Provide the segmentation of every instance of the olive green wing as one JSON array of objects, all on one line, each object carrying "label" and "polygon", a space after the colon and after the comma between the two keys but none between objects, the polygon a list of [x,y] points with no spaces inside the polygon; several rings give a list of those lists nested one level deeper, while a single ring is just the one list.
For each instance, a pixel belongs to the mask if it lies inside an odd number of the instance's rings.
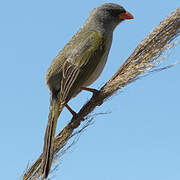
[{"label": "olive green wing", "polygon": [[66,52],[68,54],[68,58],[67,59],[64,63],[62,67],[62,71],[61,90],[61,99],[63,102],[67,102],[80,91],[80,87],[84,84],[93,73],[100,62],[103,55],[104,55],[105,51],[105,40],[103,36],[97,32],[85,32],[87,33],[83,33],[76,38],[78,39],[74,39],[74,43],[70,44],[69,46],[70,46]]}]

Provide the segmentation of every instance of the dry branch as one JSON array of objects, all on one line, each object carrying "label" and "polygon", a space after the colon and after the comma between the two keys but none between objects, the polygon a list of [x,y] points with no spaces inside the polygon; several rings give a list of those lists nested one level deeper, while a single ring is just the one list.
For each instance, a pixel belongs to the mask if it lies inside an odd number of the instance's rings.
[{"label": "dry branch", "polygon": [[[158,65],[161,62],[157,60],[166,48],[168,50],[170,42],[178,36],[180,32],[180,6],[176,11],[171,14],[158,25],[142,42],[138,45],[134,51],[124,63],[120,68],[106,84],[100,89],[99,93],[92,97],[81,109],[78,113],[77,116],[72,118],[71,120],[57,136],[55,140],[54,153],[57,154],[59,150],[61,150],[72,136],[75,129],[79,127],[82,121],[86,121],[85,119],[95,108],[103,103],[103,101],[111,96],[118,90],[122,88],[132,82],[136,80],[142,75]],[[24,175],[23,180],[33,179],[39,179],[40,175],[40,170],[41,158],[42,154]]]}]

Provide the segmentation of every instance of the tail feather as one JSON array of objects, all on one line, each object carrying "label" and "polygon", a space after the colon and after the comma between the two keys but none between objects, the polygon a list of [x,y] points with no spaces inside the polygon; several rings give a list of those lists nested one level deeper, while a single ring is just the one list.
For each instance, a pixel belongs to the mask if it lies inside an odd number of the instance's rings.
[{"label": "tail feather", "polygon": [[41,166],[42,174],[44,177],[45,178],[47,178],[48,174],[49,174],[53,159],[54,151],[54,142],[56,127],[57,121],[59,116],[62,111],[64,106],[59,107],[61,106],[60,105],[57,100],[53,99],[55,100],[51,100],[50,111],[48,119],[48,123],[46,129],[45,135],[44,138],[44,142],[43,155],[42,162]]}]

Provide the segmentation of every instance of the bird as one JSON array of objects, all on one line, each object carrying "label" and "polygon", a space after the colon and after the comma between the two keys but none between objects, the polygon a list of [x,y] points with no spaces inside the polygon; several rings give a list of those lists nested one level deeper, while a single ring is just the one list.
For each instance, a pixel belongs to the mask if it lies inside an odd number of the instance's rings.
[{"label": "bird", "polygon": [[94,93],[98,90],[87,88],[99,77],[106,63],[111,46],[113,37],[114,28],[123,21],[129,19],[134,19],[133,15],[124,9],[121,5],[112,3],[105,3],[95,8],[91,11],[89,16],[83,25],[53,60],[48,69],[46,75],[46,84],[49,89],[50,93],[50,110],[44,138],[44,143],[42,160],[41,165],[41,171],[45,180],[47,178],[52,164],[54,151],[54,143],[56,126],[58,118],[64,107],[65,107],[75,116],[75,112],[67,105],[68,101],[74,97],[83,90],[90,91]]}]

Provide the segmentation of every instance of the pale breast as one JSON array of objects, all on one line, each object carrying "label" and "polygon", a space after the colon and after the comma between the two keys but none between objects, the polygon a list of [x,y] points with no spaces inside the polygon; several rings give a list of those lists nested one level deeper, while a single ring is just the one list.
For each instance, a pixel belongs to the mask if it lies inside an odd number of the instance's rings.
[{"label": "pale breast", "polygon": [[98,77],[99,77],[102,72],[107,61],[108,55],[111,47],[112,41],[112,37],[108,37],[110,38],[106,41],[108,42],[107,45],[107,49],[105,53],[101,59],[100,61],[101,61],[96,68],[92,74],[88,79],[83,85],[85,87],[90,85],[95,81],[96,81]]}]

